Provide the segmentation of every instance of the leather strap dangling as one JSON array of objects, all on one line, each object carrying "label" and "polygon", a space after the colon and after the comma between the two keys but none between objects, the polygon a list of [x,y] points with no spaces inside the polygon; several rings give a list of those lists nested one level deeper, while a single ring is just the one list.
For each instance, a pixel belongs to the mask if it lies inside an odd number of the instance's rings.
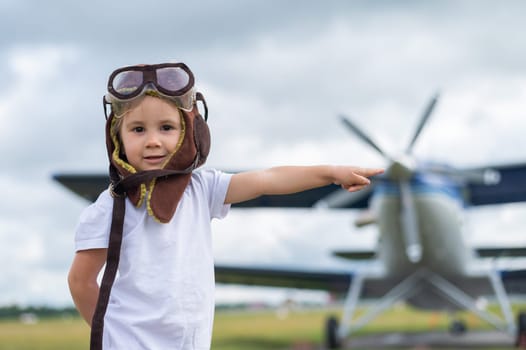
[{"label": "leather strap dangling", "polygon": [[112,219],[110,231],[106,265],[99,291],[98,299],[92,321],[90,339],[90,350],[103,350],[103,339],[104,319],[108,304],[111,291],[118,269],[123,232],[123,228],[125,213],[125,205],[126,191],[139,185],[159,177],[170,176],[185,174],[192,172],[197,165],[199,156],[196,156],[196,158],[191,166],[183,170],[158,170],[144,171],[133,174],[115,183],[116,175],[110,168],[110,178],[112,178],[112,183],[110,186],[110,190],[114,199],[113,206]]},{"label": "leather strap dangling", "polygon": [[103,346],[102,341],[103,337],[104,317],[107,307],[112,287],[118,268],[120,256],[120,251],[122,240],[123,227],[125,212],[125,196],[122,195],[114,198],[112,220],[107,253],[107,259],[106,266],[100,288],[96,307],[91,326],[90,350],[102,350]]}]

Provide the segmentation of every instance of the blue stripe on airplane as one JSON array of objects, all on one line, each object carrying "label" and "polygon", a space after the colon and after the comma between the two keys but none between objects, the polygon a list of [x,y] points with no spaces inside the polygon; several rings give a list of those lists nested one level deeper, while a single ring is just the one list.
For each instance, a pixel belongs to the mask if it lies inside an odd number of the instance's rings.
[{"label": "blue stripe on airplane", "polygon": [[[427,194],[432,193],[443,194],[457,201],[463,202],[464,200],[462,193],[462,186],[458,183],[446,177],[425,173],[418,173],[412,177],[409,183],[412,192],[416,194]],[[399,196],[399,187],[397,182],[392,181],[385,179],[383,179],[376,184],[374,194],[376,196]]]}]

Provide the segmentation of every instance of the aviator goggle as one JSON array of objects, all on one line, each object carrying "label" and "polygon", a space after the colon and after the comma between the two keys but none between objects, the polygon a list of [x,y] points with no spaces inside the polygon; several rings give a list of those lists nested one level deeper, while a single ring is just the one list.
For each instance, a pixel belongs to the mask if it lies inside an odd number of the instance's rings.
[{"label": "aviator goggle", "polygon": [[[103,101],[106,118],[108,117],[106,109],[106,105],[115,102],[125,102],[130,101],[137,97],[142,95],[147,91],[156,91],[159,95],[168,99],[174,102],[178,108],[188,112],[192,110],[196,99],[202,100],[205,106],[205,110],[207,109],[201,94],[194,91],[194,75],[184,63],[165,63],[153,65],[139,65],[120,68],[114,71],[110,76],[108,82],[108,94],[104,96]],[[205,121],[207,116],[205,112]]]}]

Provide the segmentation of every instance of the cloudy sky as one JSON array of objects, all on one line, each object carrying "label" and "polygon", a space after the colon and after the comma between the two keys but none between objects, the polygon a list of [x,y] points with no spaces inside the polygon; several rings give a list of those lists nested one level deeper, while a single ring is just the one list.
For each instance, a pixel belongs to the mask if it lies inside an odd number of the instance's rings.
[{"label": "cloudy sky", "polygon": [[[326,163],[382,166],[383,159],[345,130],[337,117],[341,112],[350,116],[391,154],[404,149],[426,104],[434,93],[441,92],[439,104],[416,146],[415,154],[421,158],[443,161],[459,167],[526,161],[526,47],[523,42],[525,1],[330,1],[234,0],[212,1],[48,1],[44,7],[39,1],[9,0],[0,2],[0,154],[2,161],[0,188],[4,198],[0,205],[0,303],[72,305],[65,281],[73,253],[73,232],[80,212],[88,203],[63,189],[50,178],[56,173],[106,172],[107,166],[101,101],[109,73],[118,66],[178,60],[186,62],[194,71],[199,89],[205,94],[210,109],[209,124],[214,138],[208,166],[224,169],[250,169],[282,164],[307,164]],[[354,212],[252,210],[231,212],[227,219],[214,223],[216,256],[218,262],[305,264],[314,261],[331,265],[328,253],[332,248],[373,247],[376,236],[374,227],[359,232],[351,227]],[[483,208],[467,214],[471,240],[475,244],[524,243],[525,204]],[[218,291],[218,300],[230,300],[242,294],[258,297],[290,295],[250,289],[223,288]]]}]

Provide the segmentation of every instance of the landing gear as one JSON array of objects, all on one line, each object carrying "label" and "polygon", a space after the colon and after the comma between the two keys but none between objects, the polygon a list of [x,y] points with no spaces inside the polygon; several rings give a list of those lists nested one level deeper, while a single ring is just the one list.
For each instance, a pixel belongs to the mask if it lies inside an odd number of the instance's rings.
[{"label": "landing gear", "polygon": [[467,325],[466,324],[463,320],[458,319],[451,321],[449,328],[449,333],[454,336],[460,336],[466,333],[467,329]]},{"label": "landing gear", "polygon": [[517,319],[517,323],[516,346],[518,348],[526,348],[526,312],[520,312]]},{"label": "landing gear", "polygon": [[325,341],[327,349],[338,349],[341,347],[341,343],[338,337],[338,321],[336,317],[335,316],[331,316],[326,319],[325,337],[326,337]]}]

